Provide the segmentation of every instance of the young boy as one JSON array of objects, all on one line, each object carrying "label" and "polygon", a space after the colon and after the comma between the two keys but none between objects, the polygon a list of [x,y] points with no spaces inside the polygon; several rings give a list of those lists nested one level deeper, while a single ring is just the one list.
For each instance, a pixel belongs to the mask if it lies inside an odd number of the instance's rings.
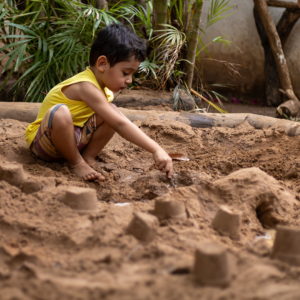
[{"label": "young boy", "polygon": [[105,180],[101,173],[97,172],[92,168],[95,163],[95,158],[113,136],[115,132],[129,141],[152,153],[156,165],[161,172],[167,173],[170,179],[173,172],[172,160],[162,148],[145,134],[119,111],[116,106],[110,103],[113,99],[113,94],[127,87],[132,81],[132,75],[138,68],[141,62],[145,60],[146,54],[146,45],[129,27],[117,24],[102,28],[91,48],[90,57],[90,67],[78,74],[54,87],[46,96],[39,111],[36,121],[29,125],[26,130],[26,140],[32,152],[38,157],[46,161],[58,161],[65,159],[70,167],[77,176],[87,181],[96,180],[101,181]]}]

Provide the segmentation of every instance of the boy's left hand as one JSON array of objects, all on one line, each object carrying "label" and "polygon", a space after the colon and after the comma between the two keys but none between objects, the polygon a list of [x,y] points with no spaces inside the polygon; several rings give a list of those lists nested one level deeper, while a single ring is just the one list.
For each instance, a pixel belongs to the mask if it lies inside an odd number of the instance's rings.
[{"label": "boy's left hand", "polygon": [[161,148],[160,149],[154,152],[153,155],[155,162],[156,167],[163,173],[167,173],[169,179],[173,174],[173,166],[171,157]]}]

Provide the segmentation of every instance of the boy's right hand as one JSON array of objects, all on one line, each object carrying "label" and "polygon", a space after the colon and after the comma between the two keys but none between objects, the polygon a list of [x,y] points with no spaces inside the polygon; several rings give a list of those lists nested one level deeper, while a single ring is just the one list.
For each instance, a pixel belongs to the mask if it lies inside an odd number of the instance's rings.
[{"label": "boy's right hand", "polygon": [[156,167],[163,173],[167,173],[169,179],[173,174],[173,166],[171,157],[161,148],[159,149],[153,153],[153,155],[155,162]]}]

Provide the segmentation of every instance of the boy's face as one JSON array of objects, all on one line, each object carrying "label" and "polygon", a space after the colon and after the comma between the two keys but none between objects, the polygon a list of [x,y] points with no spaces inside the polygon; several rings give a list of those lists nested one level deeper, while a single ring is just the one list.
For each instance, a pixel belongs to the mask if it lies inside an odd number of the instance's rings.
[{"label": "boy's face", "polygon": [[127,61],[123,61],[116,64],[113,67],[107,66],[102,74],[102,82],[106,88],[107,87],[110,90],[115,93],[126,88],[128,84],[132,83],[132,76],[135,71],[137,71],[140,64],[140,62],[133,57]]}]

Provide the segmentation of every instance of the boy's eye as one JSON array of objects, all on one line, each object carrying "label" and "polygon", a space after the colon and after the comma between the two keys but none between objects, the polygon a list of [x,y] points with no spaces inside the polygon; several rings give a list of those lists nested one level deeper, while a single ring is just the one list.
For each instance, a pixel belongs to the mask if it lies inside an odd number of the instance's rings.
[{"label": "boy's eye", "polygon": [[123,72],[124,76],[128,76],[130,74]]}]

